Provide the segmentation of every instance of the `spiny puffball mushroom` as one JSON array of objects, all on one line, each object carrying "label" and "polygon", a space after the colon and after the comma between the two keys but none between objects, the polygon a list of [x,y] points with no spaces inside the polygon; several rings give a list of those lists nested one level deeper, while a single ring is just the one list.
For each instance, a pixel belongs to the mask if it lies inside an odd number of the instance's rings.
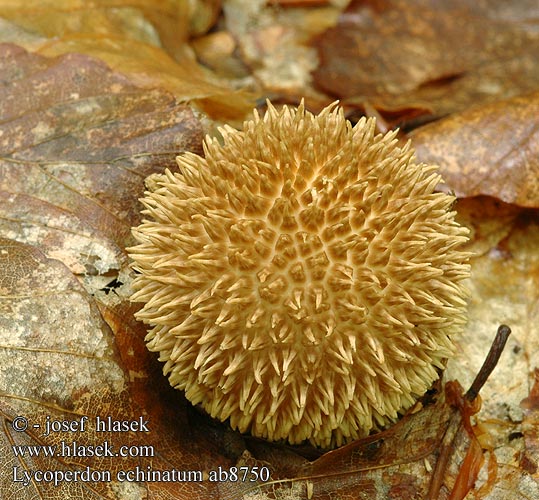
[{"label": "spiny puffball mushroom", "polygon": [[205,138],[204,158],[188,152],[176,158],[180,171],[151,176],[143,202],[146,219],[132,233],[139,244],[129,249],[137,272],[132,300],[145,303],[136,317],[152,327],[146,338],[149,350],[159,352],[171,385],[184,391],[187,399],[221,421],[228,419],[232,428],[271,440],[286,440],[293,444],[308,440],[320,447],[334,446],[364,436],[394,420],[430,387],[454,349],[451,339],[465,324],[466,295],[462,280],[469,275],[469,254],[461,249],[468,232],[455,221],[454,197],[433,191],[441,180],[435,167],[414,163],[412,148],[398,146],[395,132],[375,135],[375,120],[363,118],[353,127],[334,103],[316,116],[305,110],[302,102],[298,109],[269,107],[263,119],[256,113],[239,131],[227,126],[220,130],[223,140]]}]

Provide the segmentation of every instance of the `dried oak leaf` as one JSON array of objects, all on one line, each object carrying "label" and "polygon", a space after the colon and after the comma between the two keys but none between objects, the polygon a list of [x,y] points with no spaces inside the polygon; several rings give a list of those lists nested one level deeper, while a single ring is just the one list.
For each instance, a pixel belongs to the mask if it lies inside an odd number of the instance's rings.
[{"label": "dried oak leaf", "polygon": [[0,12],[3,18],[35,34],[46,38],[61,37],[74,33],[91,33],[102,36],[111,33],[156,45],[161,45],[173,55],[181,46],[189,36],[191,30],[190,21],[191,11],[199,1],[187,2],[180,0],[162,0],[156,3],[149,0],[126,1],[122,0],[113,3],[107,0],[95,0],[91,5],[70,0],[49,0],[41,1],[31,0],[23,3],[0,0]]},{"label": "dried oak leaf", "polygon": [[328,30],[312,43],[317,47],[321,63],[313,75],[316,85],[328,94],[373,106],[378,109],[405,118],[420,114],[444,115],[480,102],[489,102],[536,89],[539,82],[537,67],[539,40],[527,25],[537,14],[537,6],[529,1],[507,3],[497,0],[475,3],[453,0],[441,3],[431,0],[354,0],[341,16],[337,26]]},{"label": "dried oak leaf", "polygon": [[539,91],[530,94],[475,107],[448,117],[415,130],[411,133],[418,158],[423,161],[439,165],[442,176],[458,197],[470,197],[480,195],[489,195],[510,203],[525,207],[539,208],[539,123],[536,118],[539,114]]},{"label": "dried oak leaf", "polygon": [[[0,45],[0,71],[6,83],[0,90],[0,414],[3,423],[0,438],[3,459],[0,468],[0,497],[57,498],[210,498],[215,495],[214,483],[164,483],[122,482],[114,479],[115,472],[137,468],[203,470],[235,463],[218,452],[218,440],[205,428],[203,432],[193,416],[182,410],[182,399],[171,392],[143,343],[144,332],[134,324],[125,286],[129,272],[125,247],[130,239],[130,227],[138,221],[138,197],[142,194],[144,177],[171,164],[178,151],[199,150],[203,130],[189,107],[178,105],[173,95],[161,90],[147,91],[133,86],[126,77],[112,72],[103,63],[82,55],[72,54],[51,59],[29,53],[14,45]],[[116,452],[121,444],[152,446],[157,456],[136,458],[102,457],[16,457],[11,446],[18,444],[61,446],[62,442],[98,446],[107,440]],[[21,483],[13,481],[14,471],[33,470],[79,471],[87,469],[112,473],[112,482],[74,483],[65,481],[53,490],[50,483],[35,481],[21,489]],[[150,433],[96,433],[95,417],[127,420],[148,419]],[[90,418],[85,432],[44,435],[46,420],[77,420],[86,414]],[[12,425],[17,416],[23,416],[30,422],[27,432],[16,432]],[[156,401],[170,401],[174,412]]]},{"label": "dried oak leaf", "polygon": [[[147,89],[158,87],[167,89],[182,101],[191,101],[216,119],[239,119],[252,107],[251,98],[244,92],[232,89],[225,80],[221,80],[197,63],[187,44],[192,31],[199,32],[201,28],[198,19],[201,14],[214,20],[218,11],[218,3],[178,0],[165,0],[158,2],[147,0],[111,2],[101,0],[88,4],[74,2],[67,0],[40,2],[33,1],[15,5],[11,2],[0,0],[0,18],[4,18],[5,22],[0,40],[13,42],[50,57],[73,52],[87,54],[105,61],[112,68],[129,75],[132,82]],[[208,29],[212,22],[208,20],[202,23]]]}]

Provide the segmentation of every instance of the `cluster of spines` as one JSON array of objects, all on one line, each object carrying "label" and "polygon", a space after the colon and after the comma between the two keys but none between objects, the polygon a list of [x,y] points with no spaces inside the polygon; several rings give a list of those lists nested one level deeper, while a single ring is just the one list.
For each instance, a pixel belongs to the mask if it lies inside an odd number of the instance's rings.
[{"label": "cluster of spines", "polygon": [[164,173],[143,201],[149,219],[134,231],[139,245],[130,249],[140,274],[133,299],[147,303],[137,317],[154,326],[148,336],[149,348],[160,352],[172,385],[186,391],[187,398],[221,420],[230,419],[231,426],[264,437],[299,442],[307,438],[322,446],[358,437],[396,417],[437,377],[436,369],[452,351],[451,335],[464,323],[462,279],[467,275],[467,254],[457,249],[466,238],[450,211],[451,197],[431,193],[440,179],[430,167],[413,165],[411,149],[396,147],[394,135],[374,136],[374,121],[362,119],[353,129],[338,109],[327,108],[318,117],[286,108],[278,113],[271,105],[265,117],[247,122],[243,131],[223,129],[224,147],[209,138],[205,144],[205,159],[189,153],[178,159],[180,174]]}]

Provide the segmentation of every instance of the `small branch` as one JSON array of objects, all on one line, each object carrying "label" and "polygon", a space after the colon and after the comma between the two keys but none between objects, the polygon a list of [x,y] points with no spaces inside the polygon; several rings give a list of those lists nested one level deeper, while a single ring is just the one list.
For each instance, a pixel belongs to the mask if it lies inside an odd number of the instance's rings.
[{"label": "small branch", "polygon": [[503,351],[506,343],[511,332],[511,329],[505,325],[500,325],[495,338],[491,346],[487,356],[482,366],[470,387],[464,397],[470,402],[476,399],[481,389],[496,366]]},{"label": "small branch", "polygon": [[458,382],[447,382],[446,387],[446,399],[451,393],[453,402],[448,401],[454,408],[449,424],[440,443],[438,459],[432,475],[426,499],[431,500],[438,499],[443,485],[449,462],[454,452],[454,442],[463,426],[469,434],[471,441],[465,460],[466,471],[462,471],[462,466],[453,489],[450,493],[449,499],[464,498],[461,492],[467,493],[477,477],[481,450],[470,423],[470,416],[479,410],[479,401],[476,400],[481,389],[496,366],[503,351],[511,330],[507,325],[501,325],[498,329],[494,340],[483,364],[468,391],[462,397],[462,389]]}]

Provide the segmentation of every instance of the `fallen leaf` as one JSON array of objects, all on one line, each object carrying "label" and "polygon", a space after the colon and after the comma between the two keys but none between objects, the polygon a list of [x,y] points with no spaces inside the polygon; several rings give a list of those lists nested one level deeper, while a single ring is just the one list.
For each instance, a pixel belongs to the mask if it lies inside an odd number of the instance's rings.
[{"label": "fallen leaf", "polygon": [[[12,82],[2,88],[0,142],[0,352],[0,413],[3,424],[0,439],[3,456],[0,474],[1,496],[83,498],[207,498],[215,496],[215,484],[198,480],[198,474],[217,466],[230,467],[234,462],[217,452],[217,440],[199,427],[184,411],[188,406],[161,376],[150,377],[161,369],[143,345],[144,328],[132,321],[133,312],[126,299],[127,259],[124,248],[130,240],[129,227],[140,219],[137,197],[142,194],[144,177],[173,163],[175,153],[189,148],[199,152],[202,131],[190,108],[179,105],[167,91],[148,92],[131,84],[126,78],[109,70],[103,63],[81,55],[68,55],[53,59],[32,55],[13,45],[1,45],[0,60]],[[197,472],[196,482],[162,482],[122,480],[124,471],[171,471]],[[149,432],[99,432],[96,418],[148,422]],[[88,417],[85,430],[47,433],[47,422],[79,422]],[[100,446],[118,451],[127,444],[136,456],[84,456]],[[15,456],[29,449],[52,450],[50,456]],[[75,459],[64,451],[75,443],[84,448]],[[69,480],[75,472],[92,471],[91,479]],[[103,288],[115,276],[118,286],[109,294]],[[171,399],[171,410],[154,403],[162,398]],[[30,474],[27,486],[21,489],[25,471]],[[28,421],[28,429],[17,428],[21,421]]]},{"label": "fallen leaf", "polygon": [[[50,57],[70,53],[86,54],[102,60],[115,70],[128,74],[133,84],[149,89],[160,87],[168,90],[182,102],[195,101],[202,110],[214,118],[231,120],[243,118],[252,105],[252,97],[245,92],[232,89],[227,83],[198,64],[187,43],[192,30],[198,32],[201,27],[195,26],[204,10],[215,20],[219,7],[219,2],[186,2],[182,0],[166,0],[157,4],[149,0],[122,0],[112,4],[106,0],[99,0],[91,5],[65,0],[58,2],[30,2],[22,5],[0,0],[0,16],[11,22],[7,29],[15,36],[7,41],[22,44],[27,48]],[[25,30],[26,35],[21,33],[20,29]]]},{"label": "fallen leaf", "polygon": [[539,85],[537,66],[539,41],[529,28],[529,23],[537,13],[537,6],[531,2],[524,1],[511,3],[511,8],[498,0],[476,3],[453,0],[441,3],[430,0],[354,0],[340,18],[336,27],[329,29],[313,42],[318,51],[321,63],[313,74],[316,85],[329,94],[357,104],[371,105],[382,112],[392,114],[394,122],[401,122],[414,117],[418,111],[430,119],[465,109],[474,104],[490,102],[535,90]]},{"label": "fallen leaf", "polygon": [[481,195],[495,196],[505,202],[527,207],[539,208],[539,127],[536,118],[539,114],[539,92],[478,106],[453,115],[415,130],[410,134],[419,160],[425,162],[439,165],[441,173],[448,185],[460,197],[471,197]]},{"label": "fallen leaf", "polygon": [[172,54],[179,50],[190,34],[191,27],[189,22],[192,8],[199,2],[186,2],[182,0],[162,0],[158,3],[145,0],[119,0],[112,2],[105,0],[94,0],[91,5],[81,1],[63,0],[30,0],[23,3],[0,0],[0,13],[4,18],[25,29],[46,38],[61,37],[75,33],[83,33],[101,35],[112,34],[163,47]]}]

